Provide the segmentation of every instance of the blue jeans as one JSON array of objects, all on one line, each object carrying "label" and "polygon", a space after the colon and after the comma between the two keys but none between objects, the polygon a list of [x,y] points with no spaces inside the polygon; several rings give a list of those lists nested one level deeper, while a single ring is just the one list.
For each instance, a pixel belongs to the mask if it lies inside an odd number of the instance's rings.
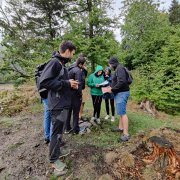
[{"label": "blue jeans", "polygon": [[42,100],[44,107],[44,135],[45,139],[49,139],[49,140],[51,139],[52,129],[51,118],[51,114],[49,110],[48,109],[48,99],[42,99]]},{"label": "blue jeans", "polygon": [[130,91],[125,91],[127,92],[121,92],[115,95],[116,108],[117,114],[121,116],[126,114],[126,108],[128,99],[130,95]]}]

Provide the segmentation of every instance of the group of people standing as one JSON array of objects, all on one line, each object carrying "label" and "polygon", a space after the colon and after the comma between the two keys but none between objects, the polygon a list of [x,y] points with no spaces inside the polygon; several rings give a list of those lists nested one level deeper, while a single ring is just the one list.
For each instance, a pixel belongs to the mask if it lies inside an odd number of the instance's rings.
[{"label": "group of people standing", "polygon": [[[65,151],[62,147],[64,142],[62,140],[63,133],[67,133],[71,132],[75,134],[79,134],[79,118],[81,118],[81,110],[84,104],[82,101],[82,92],[85,87],[85,79],[87,75],[87,71],[85,66],[86,58],[81,55],[77,58],[76,62],[68,68],[65,66],[72,58],[75,53],[76,48],[71,41],[66,41],[61,44],[58,52],[54,53],[51,59],[45,67],[40,78],[40,86],[48,90],[42,99],[45,109],[45,121],[44,125],[45,133],[45,139],[48,144],[50,141],[49,152],[49,159],[51,164],[54,169],[62,174],[66,172],[66,165],[58,158],[68,155],[70,151]],[[105,99],[106,109],[107,115],[104,119],[109,119],[109,102],[110,102],[112,113],[111,121],[115,121],[115,115],[114,98],[116,103],[116,111],[118,115],[120,115],[119,127],[112,130],[114,131],[123,132],[123,135],[119,138],[123,141],[128,141],[130,137],[128,133],[128,118],[126,114],[126,106],[128,98],[130,94],[129,89],[129,85],[127,81],[127,76],[123,66],[118,62],[117,58],[113,57],[108,62],[109,66],[104,71],[102,66],[97,65],[95,72],[88,77],[87,85],[89,86],[93,104],[93,115],[90,121],[93,124],[101,124],[100,115],[102,99]],[[103,93],[101,85],[107,80],[106,92]],[[70,123],[72,112],[73,114],[73,123],[72,128]],[[115,71],[114,76],[111,76],[111,69]]]}]

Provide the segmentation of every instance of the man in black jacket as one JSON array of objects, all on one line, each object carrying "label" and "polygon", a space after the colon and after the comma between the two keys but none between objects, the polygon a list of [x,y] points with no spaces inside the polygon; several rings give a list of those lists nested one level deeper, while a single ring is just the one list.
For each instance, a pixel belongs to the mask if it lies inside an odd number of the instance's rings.
[{"label": "man in black jacket", "polygon": [[68,114],[68,111],[71,105],[71,89],[77,89],[78,85],[77,81],[69,79],[68,72],[65,66],[66,63],[70,61],[73,56],[75,52],[76,48],[72,43],[71,41],[66,41],[60,45],[60,48],[58,53],[56,53],[46,66],[42,73],[40,81],[40,85],[48,90],[48,107],[51,113],[52,123],[52,134],[50,143],[49,154],[50,163],[52,163],[52,167],[59,172],[63,172],[65,169],[66,165],[59,160],[60,155],[63,155],[62,148],[60,152],[60,144],[63,132],[63,127],[65,122],[66,122]]},{"label": "man in black jacket", "polygon": [[[71,108],[70,108],[68,117],[66,125],[66,131],[64,132],[68,133],[72,131],[73,131],[74,134],[78,134],[79,132],[79,114],[82,101],[82,90],[84,85],[84,81],[83,70],[83,66],[86,60],[85,57],[81,56],[80,55],[76,62],[69,67],[69,78],[78,81],[79,84],[78,89],[72,89],[71,92]],[[70,123],[72,111],[73,113],[73,128],[72,130]]]},{"label": "man in black jacket", "polygon": [[113,131],[123,132],[123,135],[119,138],[123,141],[128,141],[130,137],[128,131],[128,118],[126,112],[126,107],[128,99],[128,98],[130,95],[130,91],[129,84],[127,78],[128,78],[127,75],[125,68],[120,64],[119,63],[117,58],[113,57],[109,60],[109,64],[112,69],[115,70],[115,73],[112,79],[111,89],[110,91],[114,93],[115,97],[116,107],[117,114],[120,115],[119,126],[118,128],[113,129]]}]

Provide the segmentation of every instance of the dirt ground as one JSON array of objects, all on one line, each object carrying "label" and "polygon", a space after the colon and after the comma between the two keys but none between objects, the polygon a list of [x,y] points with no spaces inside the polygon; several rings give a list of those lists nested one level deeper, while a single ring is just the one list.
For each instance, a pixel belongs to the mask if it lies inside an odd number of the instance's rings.
[{"label": "dirt ground", "polygon": [[[99,179],[103,180],[118,179],[157,179],[161,175],[159,170],[154,168],[154,166],[148,166],[141,160],[150,152],[148,146],[145,145],[146,140],[150,137],[155,135],[158,136],[163,136],[172,142],[178,154],[180,154],[180,132],[165,128],[163,129],[158,129],[147,132],[143,132],[132,138],[128,143],[122,144],[121,148],[113,149],[104,149],[98,148],[89,144],[79,144],[69,137],[64,137],[67,142],[67,146],[72,150],[70,156],[63,159],[67,164],[71,171],[63,179]],[[0,179],[8,179],[12,180],[25,179],[39,179],[37,180],[50,179],[52,176],[48,161],[48,147],[45,143],[44,145],[42,123],[42,115],[38,113],[37,117],[27,116],[22,117],[18,116],[12,119],[15,121],[14,126],[3,128],[1,125],[0,132],[0,152],[1,156],[0,165]],[[166,179],[175,179],[175,175],[170,175],[166,174]]]},{"label": "dirt ground", "polygon": [[[74,140],[73,136],[64,136],[64,140],[67,142],[66,146],[71,150],[71,154],[62,160],[67,164],[69,170],[67,175],[60,178],[61,179],[71,180],[75,179],[90,180],[117,180],[122,179],[137,180],[141,179],[144,180],[163,179],[167,180],[174,179],[179,180],[180,175],[176,174],[169,174],[166,172],[162,171],[157,162],[151,165],[147,165],[143,162],[143,158],[150,154],[152,150],[151,145],[148,141],[149,137],[156,136],[161,136],[173,143],[176,152],[180,156],[180,133],[179,131],[167,128],[151,130],[147,132],[142,132],[131,138],[129,142],[123,143],[117,148],[100,148],[87,143],[83,144]],[[53,179],[52,170],[49,165],[48,160],[48,145],[44,144],[43,133],[43,121],[42,113],[31,113],[22,111],[22,112],[8,118],[1,117],[0,122],[0,180],[8,180],[35,179],[40,180]]]}]

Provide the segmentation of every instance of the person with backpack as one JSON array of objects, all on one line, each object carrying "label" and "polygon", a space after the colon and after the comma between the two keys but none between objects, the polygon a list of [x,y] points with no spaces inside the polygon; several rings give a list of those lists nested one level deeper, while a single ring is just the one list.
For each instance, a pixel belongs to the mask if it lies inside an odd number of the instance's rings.
[{"label": "person with backpack", "polygon": [[[109,119],[109,103],[111,107],[112,116],[111,119],[111,122],[114,122],[115,120],[115,116],[114,118],[115,113],[114,100],[114,94],[112,93],[104,93],[103,96],[104,101],[105,99],[105,104],[106,110],[107,116],[106,114],[105,120]],[[112,81],[111,70],[108,66],[105,70],[104,76],[105,80],[106,80],[110,83],[107,85],[111,85]]]},{"label": "person with backpack", "polygon": [[96,68],[95,72],[90,75],[88,79],[88,83],[87,83],[91,90],[90,91],[92,99],[93,105],[93,116],[90,121],[93,125],[100,124],[101,124],[100,117],[101,106],[102,100],[102,96],[103,94],[101,88],[99,84],[103,83],[105,81],[104,76],[103,67],[99,65]]},{"label": "person with backpack", "polygon": [[[70,108],[66,124],[66,129],[65,133],[70,133],[72,130],[73,134],[79,134],[79,114],[82,101],[82,90],[84,86],[83,68],[84,65],[86,61],[85,56],[84,58],[81,54],[73,65],[72,63],[72,65],[69,68],[69,78],[72,79],[76,80],[79,84],[78,89],[72,89],[71,92],[71,108]],[[71,119],[71,115],[73,111],[73,127],[72,129],[70,123]]]},{"label": "person with backpack", "polygon": [[120,138],[121,141],[128,141],[130,138],[130,136],[128,132],[128,117],[126,113],[126,108],[128,99],[130,95],[129,79],[128,81],[129,76],[124,66],[119,63],[117,58],[115,57],[113,57],[109,59],[109,65],[114,71],[115,69],[115,73],[112,79],[112,83],[109,92],[113,92],[115,97],[116,107],[117,114],[120,115],[119,123],[119,127],[117,128],[112,129],[112,131],[117,132],[123,132],[122,136]]},{"label": "person with backpack", "polygon": [[57,172],[62,173],[60,174],[66,173],[66,164],[60,161],[59,157],[65,156],[69,154],[69,151],[63,151],[63,150],[60,146],[61,141],[64,128],[64,125],[67,119],[69,109],[71,106],[71,89],[78,89],[78,82],[72,79],[69,79],[68,72],[68,71],[65,66],[65,64],[69,62],[72,58],[75,52],[76,48],[71,41],[65,41],[60,45],[59,52],[57,52],[54,56],[47,64],[44,69],[40,78],[40,84],[41,88],[44,88],[48,90],[48,109],[50,110],[52,121],[52,134],[49,149],[49,158],[51,165],[54,169]]}]

